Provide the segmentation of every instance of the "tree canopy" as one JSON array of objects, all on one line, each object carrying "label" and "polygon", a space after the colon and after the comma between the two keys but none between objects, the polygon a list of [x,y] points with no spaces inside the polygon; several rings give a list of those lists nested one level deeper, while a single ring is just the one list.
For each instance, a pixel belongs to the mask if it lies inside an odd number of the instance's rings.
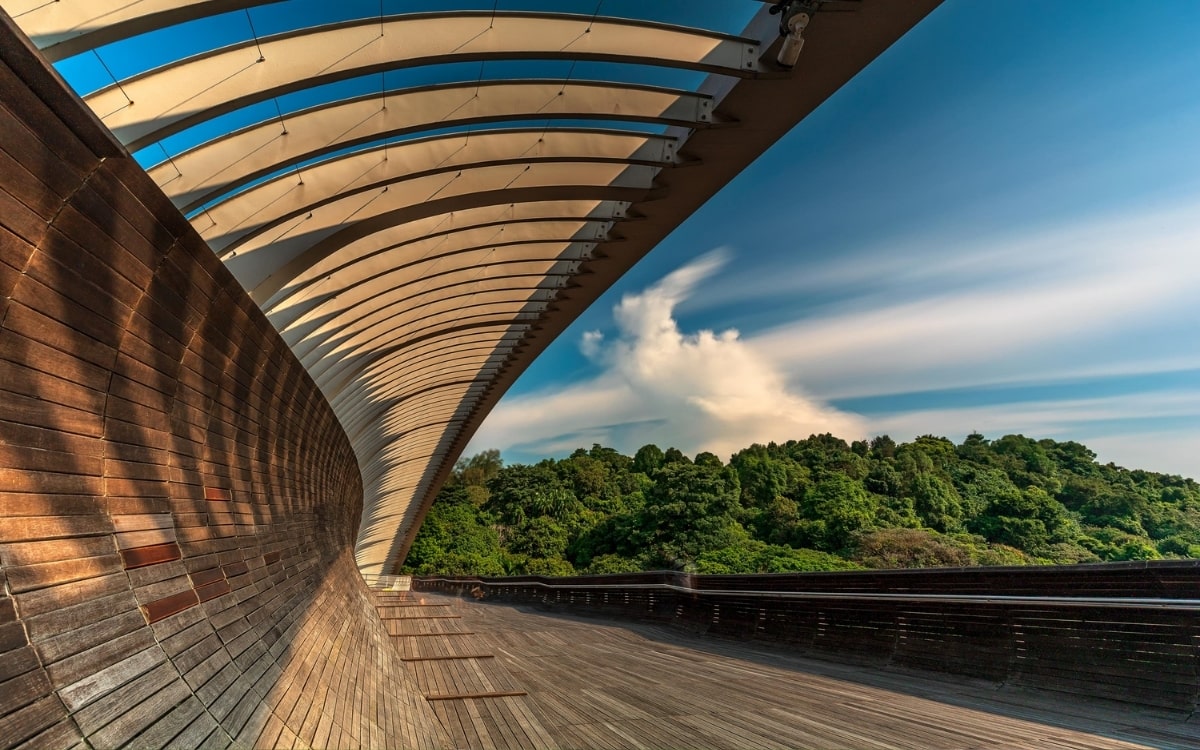
[{"label": "tree canopy", "polygon": [[1193,479],[1097,463],[1095,454],[1081,444],[1006,435],[994,441],[973,433],[960,444],[930,434],[899,444],[886,435],[850,444],[827,433],[780,444],[752,445],[732,456],[727,465],[710,452],[690,458],[674,447],[643,446],[631,458],[599,444],[565,458],[505,466],[497,450],[461,459],[436,499],[407,557],[405,572],[485,575],[607,573],[669,568],[704,573],[753,573],[900,567],[1055,564],[1200,556],[1200,486]]}]

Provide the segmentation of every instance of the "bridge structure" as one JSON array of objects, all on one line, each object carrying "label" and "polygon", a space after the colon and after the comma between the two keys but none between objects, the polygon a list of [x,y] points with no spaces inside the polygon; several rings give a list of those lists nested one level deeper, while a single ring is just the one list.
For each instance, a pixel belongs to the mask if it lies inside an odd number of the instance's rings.
[{"label": "bridge structure", "polygon": [[[815,4],[802,63],[793,70],[778,65],[780,17],[764,2],[644,4],[620,15],[605,15],[603,1],[568,3],[577,13],[511,10],[513,3],[484,2],[481,9],[390,13],[387,1],[360,0],[366,16],[312,7],[269,16],[290,3],[183,0],[163,2],[6,0],[4,8],[49,63],[93,55],[108,74],[122,59],[133,73],[109,79],[81,97],[116,149],[134,153],[154,183],[266,317],[328,402],[353,449],[364,483],[363,515],[355,545],[357,564],[368,578],[395,572],[436,492],[482,419],[530,362],[591,302],[722,186],[933,8],[937,0],[897,4],[833,0]],[[172,44],[201,49],[180,59],[162,51],[143,62],[157,47]],[[207,21],[221,41],[187,37]]]},{"label": "bridge structure", "polygon": [[[258,33],[274,4],[260,0],[4,0],[0,33],[0,747],[443,747],[455,744],[382,616],[379,584],[398,568],[437,489],[484,416],[529,363],[599,294],[758,155],[933,9],[937,0],[824,2],[804,31],[807,42],[794,69],[779,67],[778,17],[753,0],[737,28],[704,28],[703,17],[671,19],[605,15],[603,1],[581,14],[500,8],[389,14],[387,0],[360,17],[336,4],[316,4],[333,16]],[[93,91],[74,92],[55,67],[91,54],[105,72],[129,51],[156,60]],[[225,35],[209,45],[195,30],[214,28]]]}]

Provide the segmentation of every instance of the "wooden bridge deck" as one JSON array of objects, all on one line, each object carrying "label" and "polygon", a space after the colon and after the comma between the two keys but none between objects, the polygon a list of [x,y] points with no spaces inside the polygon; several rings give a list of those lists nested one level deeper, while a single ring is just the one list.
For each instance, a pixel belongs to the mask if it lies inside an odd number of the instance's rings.
[{"label": "wooden bridge deck", "polygon": [[852,666],[769,651],[744,643],[697,637],[657,626],[546,614],[514,605],[474,602],[426,593],[380,597],[380,611],[412,675],[457,748],[606,748],[911,748],[918,749],[1039,748],[1200,748],[1200,724],[1170,716],[970,680]]}]

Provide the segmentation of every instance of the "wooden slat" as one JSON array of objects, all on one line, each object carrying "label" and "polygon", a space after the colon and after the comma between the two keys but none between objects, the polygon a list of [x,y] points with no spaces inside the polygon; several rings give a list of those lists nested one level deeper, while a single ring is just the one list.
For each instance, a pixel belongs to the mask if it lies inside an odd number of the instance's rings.
[{"label": "wooden slat", "polygon": [[174,594],[149,602],[145,606],[147,621],[153,623],[184,610],[199,603],[199,600],[195,591],[189,589],[185,591]]},{"label": "wooden slat", "polygon": [[467,654],[463,655],[447,655],[414,657],[401,657],[401,661],[407,662],[428,661],[463,660],[478,659],[488,659],[495,658],[495,654]]},{"label": "wooden slat", "polygon": [[801,657],[769,644],[702,637],[653,624],[570,618],[526,611],[494,601],[485,606],[459,601],[464,622],[494,657],[485,662],[408,653],[401,658],[429,697],[447,731],[459,746],[507,748],[556,747],[623,748],[677,747],[772,748],[806,747],[952,750],[989,747],[1127,750],[1194,747],[1194,729],[1180,718],[1132,713],[1110,704],[1076,703],[1061,693],[1048,694],[1019,687],[997,689],[994,683],[900,670],[881,671]]},{"label": "wooden slat", "polygon": [[430,701],[453,700],[465,700],[480,699],[524,696],[528,694],[524,691],[498,691],[496,692],[488,692],[457,694],[427,695],[423,696],[425,700]]},{"label": "wooden slat", "polygon": [[133,569],[181,559],[182,555],[180,548],[175,542],[166,543],[120,550],[123,564],[126,569]]}]

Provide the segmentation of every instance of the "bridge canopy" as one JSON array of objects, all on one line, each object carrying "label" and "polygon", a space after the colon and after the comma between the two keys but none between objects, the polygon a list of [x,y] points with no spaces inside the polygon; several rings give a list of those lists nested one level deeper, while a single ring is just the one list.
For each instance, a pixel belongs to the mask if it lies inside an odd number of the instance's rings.
[{"label": "bridge canopy", "polygon": [[795,68],[780,67],[778,16],[758,0],[652,3],[611,0],[547,3],[518,0],[466,2],[203,0],[5,0],[4,9],[77,90],[97,118],[123,143],[264,311],[330,402],[353,445],[366,489],[355,558],[367,579],[396,572],[440,484],[488,412],[529,363],[613,282],[748,164],[929,12],[938,0],[821,0],[805,33],[807,43]]}]

